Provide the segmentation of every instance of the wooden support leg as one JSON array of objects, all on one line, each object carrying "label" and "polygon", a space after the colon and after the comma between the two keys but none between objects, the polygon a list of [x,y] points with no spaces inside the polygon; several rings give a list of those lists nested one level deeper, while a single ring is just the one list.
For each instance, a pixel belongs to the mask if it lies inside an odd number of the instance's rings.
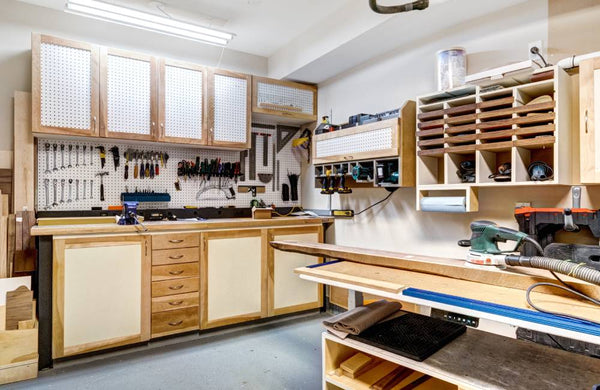
[{"label": "wooden support leg", "polygon": [[351,310],[359,306],[363,306],[363,293],[358,291],[350,290],[348,290],[348,310]]}]

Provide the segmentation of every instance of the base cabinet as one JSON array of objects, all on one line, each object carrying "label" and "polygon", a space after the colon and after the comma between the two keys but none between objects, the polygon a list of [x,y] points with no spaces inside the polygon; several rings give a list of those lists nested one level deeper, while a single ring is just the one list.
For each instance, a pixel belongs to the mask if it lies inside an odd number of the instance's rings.
[{"label": "base cabinet", "polygon": [[139,236],[120,236],[116,237],[54,239],[53,287],[53,358],[57,358],[144,341],[150,339],[150,263],[147,248],[148,243],[146,238]]},{"label": "base cabinet", "polygon": [[201,240],[201,328],[204,329],[247,321],[267,316],[266,281],[266,257],[263,250],[263,232],[259,230],[241,230],[203,233]]}]

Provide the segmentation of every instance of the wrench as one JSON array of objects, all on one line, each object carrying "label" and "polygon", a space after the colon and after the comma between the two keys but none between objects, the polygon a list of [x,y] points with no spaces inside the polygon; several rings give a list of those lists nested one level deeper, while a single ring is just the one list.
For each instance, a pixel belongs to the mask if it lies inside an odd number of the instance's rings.
[{"label": "wrench", "polygon": [[93,199],[94,198],[93,193],[93,180],[90,180],[90,199]]},{"label": "wrench", "polygon": [[79,145],[76,145],[76,162],[75,166],[78,167],[79,167]]},{"label": "wrench", "polygon": [[72,168],[71,159],[72,161],[72,153],[73,145],[69,145],[68,149],[69,151],[69,157],[68,162],[69,160],[68,167],[68,168]]},{"label": "wrench", "polygon": [[64,153],[65,145],[63,144],[60,145],[61,153],[61,160],[62,164],[60,168],[62,170],[66,169],[65,168],[64,161]]},{"label": "wrench", "polygon": [[85,178],[83,181],[83,200],[84,200],[88,199],[86,198],[87,194],[87,181]]},{"label": "wrench", "polygon": [[75,201],[79,201],[79,179],[77,179],[75,180],[76,186],[76,196]]},{"label": "wrench", "polygon": [[49,190],[49,179],[44,179],[45,197],[45,208],[47,211],[50,207]]},{"label": "wrench", "polygon": [[53,171],[58,171],[57,164],[57,151],[58,145],[55,143],[52,145],[53,149],[54,164]]},{"label": "wrench", "polygon": [[73,179],[69,179],[68,181],[69,185],[68,190],[69,195],[67,201],[67,203],[71,203],[72,201],[72,187]]},{"label": "wrench", "polygon": [[53,190],[54,196],[52,206],[54,207],[58,206],[57,199],[57,193],[58,181],[57,179],[53,179]]},{"label": "wrench", "polygon": [[61,179],[61,198],[60,202],[61,204],[65,202],[64,200],[65,190],[65,179]]},{"label": "wrench", "polygon": [[49,168],[50,164],[49,160],[50,152],[50,145],[49,143],[45,143],[46,162],[46,168],[45,173],[47,174],[51,173],[51,170]]},{"label": "wrench", "polygon": [[86,151],[87,145],[83,145],[83,161],[82,166],[86,166]]},{"label": "wrench", "polygon": [[89,152],[90,158],[90,166],[93,166],[93,148],[94,147],[90,146],[90,154]]}]

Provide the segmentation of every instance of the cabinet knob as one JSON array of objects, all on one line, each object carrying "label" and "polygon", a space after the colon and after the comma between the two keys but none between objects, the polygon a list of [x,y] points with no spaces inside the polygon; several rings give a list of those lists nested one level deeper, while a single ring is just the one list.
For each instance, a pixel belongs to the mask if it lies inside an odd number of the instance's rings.
[{"label": "cabinet knob", "polygon": [[179,275],[183,273],[184,271],[185,270],[181,270],[177,271],[169,271],[169,274],[172,275]]},{"label": "cabinet knob", "polygon": [[167,323],[171,326],[178,326],[182,324],[183,322],[183,320],[178,320],[180,321],[172,322]]},{"label": "cabinet knob", "polygon": [[183,285],[180,285],[176,286],[169,286],[169,289],[172,290],[179,290],[183,288],[185,286]]},{"label": "cabinet knob", "polygon": [[183,242],[183,240],[182,239],[174,240],[173,239],[169,240],[170,243],[174,243],[174,244]]},{"label": "cabinet knob", "polygon": [[584,121],[585,119],[585,132],[587,135],[588,131],[588,109],[586,109],[585,112]]},{"label": "cabinet knob", "polygon": [[184,257],[184,255],[180,254],[182,255],[173,256],[169,256],[169,259],[171,259],[175,260],[180,259]]},{"label": "cabinet knob", "polygon": [[177,301],[169,302],[169,305],[174,306],[178,306],[182,304],[184,302],[181,300],[179,301]]}]

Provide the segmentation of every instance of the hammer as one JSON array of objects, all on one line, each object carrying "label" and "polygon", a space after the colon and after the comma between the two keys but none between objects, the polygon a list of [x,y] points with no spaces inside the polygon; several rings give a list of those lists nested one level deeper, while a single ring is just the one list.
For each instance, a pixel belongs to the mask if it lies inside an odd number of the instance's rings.
[{"label": "hammer", "polygon": [[105,200],[104,191],[103,178],[104,176],[110,174],[107,172],[101,172],[97,174],[96,175],[96,176],[100,176],[101,181],[100,190],[100,200],[103,201]]}]

